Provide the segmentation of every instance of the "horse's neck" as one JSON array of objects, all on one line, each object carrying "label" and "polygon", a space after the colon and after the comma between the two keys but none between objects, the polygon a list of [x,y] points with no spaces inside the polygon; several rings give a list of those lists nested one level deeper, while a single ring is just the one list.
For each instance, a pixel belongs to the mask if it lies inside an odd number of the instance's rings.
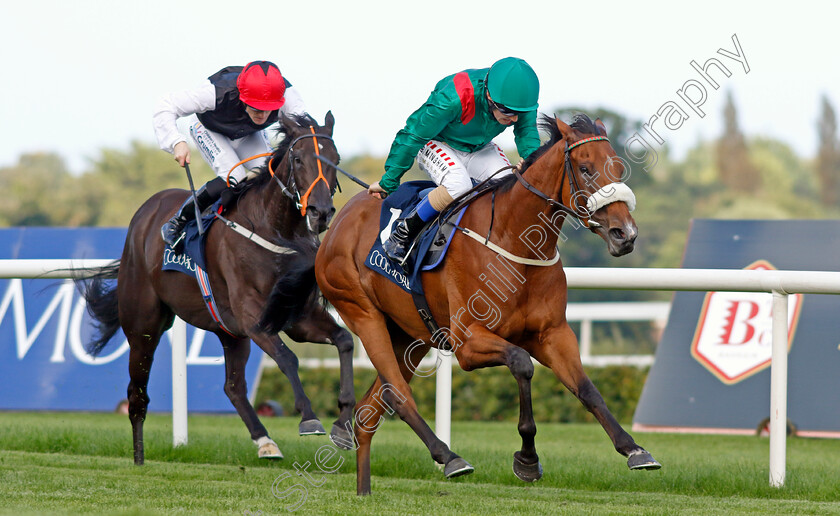
[{"label": "horse's neck", "polygon": [[[565,216],[562,212],[551,206],[541,197],[530,191],[518,180],[510,190],[497,196],[495,203],[495,226],[492,233],[498,236],[499,244],[511,252],[518,255],[532,257],[536,247],[544,257],[552,257]],[[524,171],[523,178],[535,188],[549,197],[557,196],[565,186],[562,181],[565,175],[563,171],[565,154],[559,145],[555,145]]]}]

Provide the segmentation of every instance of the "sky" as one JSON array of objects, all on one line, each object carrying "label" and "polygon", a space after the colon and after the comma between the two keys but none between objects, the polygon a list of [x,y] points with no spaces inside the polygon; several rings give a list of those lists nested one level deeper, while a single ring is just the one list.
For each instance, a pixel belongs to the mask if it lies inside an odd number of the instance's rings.
[{"label": "sky", "polygon": [[[837,26],[840,10],[836,2],[635,1],[564,2],[559,0],[436,2],[292,0],[221,2],[216,0],[68,1],[30,0],[4,3],[0,26],[0,63],[4,67],[0,108],[0,167],[15,165],[23,152],[56,151],[76,174],[87,169],[104,148],[127,150],[133,140],[156,145],[151,120],[153,106],[163,94],[196,86],[221,67],[257,60],[272,60],[299,91],[313,116],[322,122],[328,109],[336,116],[335,140],[343,158],[365,153],[384,156],[408,115],[423,103],[438,79],[464,69],[489,67],[496,59],[513,55],[528,61],[540,77],[540,108],[544,113],[561,106],[605,107],[647,122],[662,142],[642,132],[654,152],[667,145],[677,159],[700,140],[718,138],[723,128],[722,106],[728,92],[734,96],[741,128],[749,136],[768,136],[788,142],[801,157],[813,157],[817,147],[816,127],[823,95],[840,110],[840,38]],[[713,57],[731,74],[727,77],[713,62],[708,72],[717,90],[691,66],[692,60],[702,67]],[[651,118],[668,105],[672,129]],[[509,130],[496,140],[505,148],[513,147]],[[699,105],[695,112],[679,92]]]}]

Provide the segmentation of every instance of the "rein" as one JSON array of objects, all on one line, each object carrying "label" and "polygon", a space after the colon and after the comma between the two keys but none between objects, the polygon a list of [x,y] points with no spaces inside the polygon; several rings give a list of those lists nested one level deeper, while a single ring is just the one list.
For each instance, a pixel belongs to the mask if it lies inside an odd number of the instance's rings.
[{"label": "rein", "polygon": [[229,188],[231,185],[230,180],[230,176],[233,171],[240,165],[257,158],[271,156],[272,154],[270,151],[265,153],[257,154],[244,159],[235,164],[229,171],[226,177],[226,184]]}]

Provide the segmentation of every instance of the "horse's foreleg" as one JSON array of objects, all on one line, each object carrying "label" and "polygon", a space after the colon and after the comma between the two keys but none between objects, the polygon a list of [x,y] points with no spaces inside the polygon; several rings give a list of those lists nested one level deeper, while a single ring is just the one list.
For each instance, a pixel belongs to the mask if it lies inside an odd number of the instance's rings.
[{"label": "horse's foreleg", "polygon": [[542,475],[542,469],[535,447],[536,426],[533,415],[531,393],[531,381],[534,371],[534,367],[528,352],[499,337],[478,324],[470,326],[470,336],[454,350],[460,366],[466,371],[479,368],[506,365],[516,380],[519,388],[520,404],[520,412],[518,428],[522,441],[522,449],[514,454],[513,470],[517,477],[524,481],[530,482],[538,480]]},{"label": "horse's foreleg", "polygon": [[291,328],[286,331],[287,335],[296,341],[333,344],[338,350],[340,369],[340,389],[338,399],[339,417],[335,422],[330,433],[330,437],[334,444],[344,449],[351,449],[352,437],[349,430],[355,402],[353,379],[353,353],[354,345],[352,336],[348,331],[337,324],[320,304],[311,309],[306,317],[298,322]]},{"label": "horse's foreleg", "polygon": [[222,343],[225,357],[225,378],[224,391],[249,431],[251,438],[259,448],[258,454],[260,458],[272,459],[277,458],[284,458],[275,442],[271,440],[266,429],[262,424],[247,396],[247,381],[245,375],[245,369],[250,353],[250,342],[248,338],[238,339],[231,337],[219,331],[219,338]]},{"label": "horse's foreleg", "polygon": [[[406,348],[411,344],[410,338],[395,327],[392,334],[394,341],[390,340],[388,329],[382,317],[354,321],[354,329],[364,344],[369,357],[379,374],[378,380],[357,405],[355,417],[357,427],[370,433],[370,439],[378,425],[382,411],[395,412],[411,427],[426,446],[435,462],[444,465],[444,475],[449,478],[470,473],[475,470],[471,465],[455,453],[442,441],[437,437],[419,413],[408,383],[412,375],[412,371],[407,364],[398,362],[397,356],[404,357]],[[366,448],[362,448],[364,439],[360,437],[357,453],[357,484],[360,494],[370,493],[369,466],[369,441]],[[426,345],[414,349],[417,353],[412,353],[412,357],[418,359],[430,348]]]},{"label": "horse's foreleg", "polygon": [[599,391],[584,372],[579,353],[577,339],[567,323],[562,326],[550,330],[541,336],[539,343],[533,350],[534,357],[541,363],[551,369],[562,383],[574,394],[603,427],[618,452],[628,458],[628,466],[632,469],[657,469],[662,466],[645,450],[635,442],[631,435],[624,430],[608,409]]},{"label": "horse's foreleg", "polygon": [[325,434],[324,428],[312,409],[311,402],[305,393],[298,373],[299,369],[299,361],[295,354],[287,347],[279,336],[274,334],[251,334],[250,338],[272,358],[289,381],[295,398],[295,408],[301,415],[301,421],[299,428],[299,435],[321,435]]}]

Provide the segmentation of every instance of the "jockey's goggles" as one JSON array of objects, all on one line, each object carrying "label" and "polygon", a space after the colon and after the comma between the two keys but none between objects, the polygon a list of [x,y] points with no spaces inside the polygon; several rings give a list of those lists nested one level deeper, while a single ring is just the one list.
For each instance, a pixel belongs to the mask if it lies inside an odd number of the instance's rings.
[{"label": "jockey's goggles", "polygon": [[495,102],[488,96],[488,102],[491,108],[499,111],[503,116],[510,117],[522,115],[523,113],[518,111],[512,110],[500,104]]}]

